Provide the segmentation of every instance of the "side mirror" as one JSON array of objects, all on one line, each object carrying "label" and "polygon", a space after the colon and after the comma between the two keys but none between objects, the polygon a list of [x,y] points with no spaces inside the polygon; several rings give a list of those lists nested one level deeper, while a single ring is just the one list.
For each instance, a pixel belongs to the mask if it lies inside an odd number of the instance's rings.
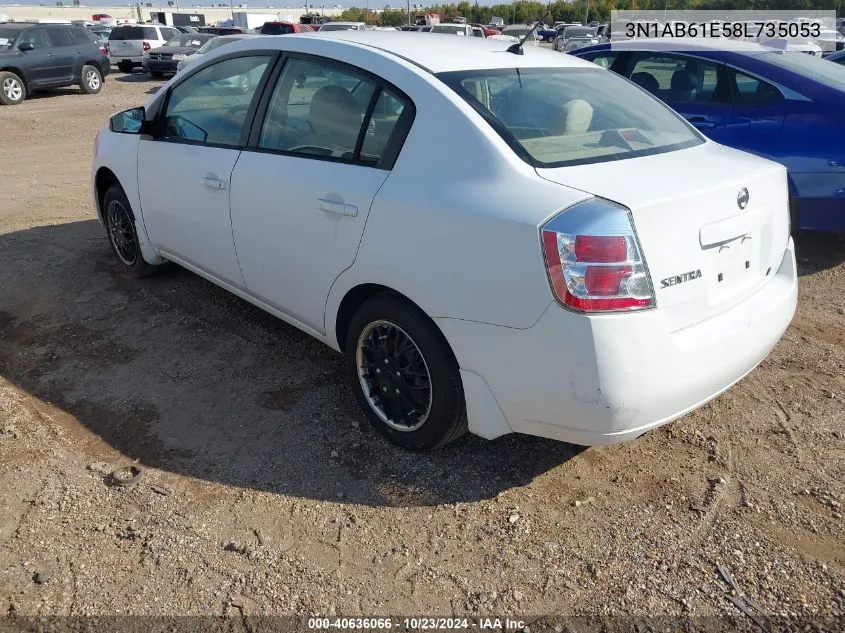
[{"label": "side mirror", "polygon": [[129,134],[141,134],[144,128],[145,116],[145,107],[138,107],[118,113],[112,116],[110,120],[110,128],[113,132]]},{"label": "side mirror", "polygon": [[34,50],[34,46],[29,42],[23,42],[19,44],[18,49],[19,51],[24,52]]}]

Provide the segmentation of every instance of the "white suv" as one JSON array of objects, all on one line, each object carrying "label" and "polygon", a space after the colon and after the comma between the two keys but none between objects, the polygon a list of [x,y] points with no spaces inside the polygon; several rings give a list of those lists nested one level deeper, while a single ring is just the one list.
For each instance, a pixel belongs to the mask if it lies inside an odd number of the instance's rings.
[{"label": "white suv", "polygon": [[145,24],[141,25],[124,25],[114,28],[109,35],[108,45],[110,58],[113,64],[117,65],[118,69],[123,72],[130,72],[135,67],[140,67],[145,52],[163,45],[168,41],[180,35],[180,31],[172,27],[155,24]]}]

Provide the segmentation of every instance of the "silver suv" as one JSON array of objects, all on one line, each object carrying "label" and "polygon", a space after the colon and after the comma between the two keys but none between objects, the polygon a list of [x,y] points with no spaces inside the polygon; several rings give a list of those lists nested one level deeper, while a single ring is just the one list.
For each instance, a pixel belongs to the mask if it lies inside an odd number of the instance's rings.
[{"label": "silver suv", "polygon": [[133,68],[142,66],[143,57],[145,52],[163,45],[168,41],[181,34],[177,28],[155,24],[139,24],[137,25],[124,25],[114,28],[109,35],[108,43],[110,59],[123,72],[130,72]]}]

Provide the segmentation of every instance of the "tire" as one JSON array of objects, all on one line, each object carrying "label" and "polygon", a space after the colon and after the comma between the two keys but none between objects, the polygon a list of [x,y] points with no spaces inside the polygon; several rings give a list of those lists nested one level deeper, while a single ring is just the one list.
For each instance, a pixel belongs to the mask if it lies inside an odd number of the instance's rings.
[{"label": "tire", "polygon": [[131,73],[133,68],[134,67],[130,64],[124,63],[120,63],[116,66],[120,72],[127,73]]},{"label": "tire", "polygon": [[81,78],[79,86],[84,93],[89,94],[97,94],[101,91],[103,83],[103,78],[101,70],[95,66],[91,65],[83,65],[81,72]]},{"label": "tire", "polygon": [[164,73],[158,72],[151,72],[149,73],[152,79],[160,79],[164,77]]},{"label": "tire", "polygon": [[[444,337],[427,316],[409,302],[389,294],[380,294],[366,301],[354,315],[348,328],[345,353],[348,378],[361,407],[377,431],[392,442],[404,448],[416,451],[431,450],[448,444],[467,432],[466,407],[458,365]],[[380,400],[379,388],[385,393],[402,394],[388,400]],[[407,415],[396,414],[402,410],[415,412]],[[394,355],[396,342],[401,351]]]},{"label": "tire", "polygon": [[130,275],[137,278],[147,277],[157,272],[160,267],[149,264],[144,260],[141,252],[135,225],[135,218],[129,202],[121,187],[115,183],[106,192],[103,199],[102,210],[108,240],[113,252],[124,266]]},{"label": "tire", "polygon": [[27,91],[25,83],[22,78],[14,73],[5,71],[0,73],[0,103],[7,105],[15,105],[19,104],[25,100],[27,95]]}]

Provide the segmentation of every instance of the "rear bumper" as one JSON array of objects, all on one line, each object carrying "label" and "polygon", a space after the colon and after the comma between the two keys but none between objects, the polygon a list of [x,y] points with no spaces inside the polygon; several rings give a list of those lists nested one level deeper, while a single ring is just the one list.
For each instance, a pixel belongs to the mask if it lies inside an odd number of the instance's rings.
[{"label": "rear bumper", "polygon": [[803,230],[841,232],[845,231],[845,173],[797,173],[790,171],[790,178],[792,189],[791,207],[793,212],[795,228]]},{"label": "rear bumper", "polygon": [[143,59],[143,55],[137,56],[123,56],[115,54],[111,54],[110,59],[111,63],[117,65],[124,65],[141,66]]},{"label": "rear bumper", "polygon": [[752,296],[732,308],[701,323],[671,333],[659,309],[636,314],[584,317],[552,304],[532,328],[521,330],[452,319],[436,319],[453,348],[462,369],[482,377],[507,422],[492,429],[484,427],[491,415],[469,420],[470,431],[492,438],[509,430],[585,445],[610,444],[630,440],[651,429],[671,421],[704,404],[744,377],[767,356],[788,327],[797,305],[797,282],[794,247],[791,238],[783,259],[772,279]]},{"label": "rear bumper", "polygon": [[166,60],[148,60],[144,59],[142,63],[143,70],[147,72],[153,72],[165,74],[176,73],[177,71],[178,61]]}]

